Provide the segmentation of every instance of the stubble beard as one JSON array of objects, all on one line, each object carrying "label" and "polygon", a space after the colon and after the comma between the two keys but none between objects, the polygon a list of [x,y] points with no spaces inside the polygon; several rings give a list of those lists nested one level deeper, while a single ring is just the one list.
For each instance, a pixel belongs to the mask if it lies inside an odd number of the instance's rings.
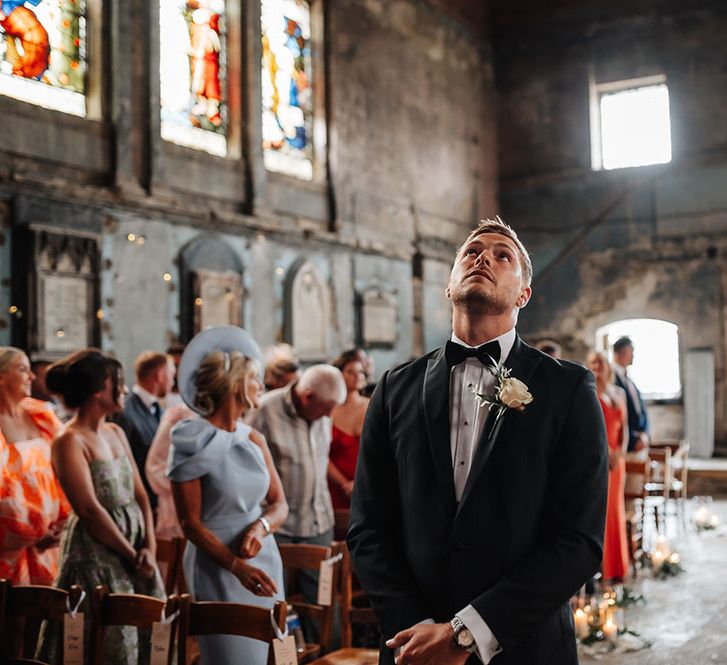
[{"label": "stubble beard", "polygon": [[489,293],[476,288],[461,287],[450,292],[450,296],[454,306],[462,309],[472,316],[496,316],[504,314],[516,307],[516,296],[509,293]]}]

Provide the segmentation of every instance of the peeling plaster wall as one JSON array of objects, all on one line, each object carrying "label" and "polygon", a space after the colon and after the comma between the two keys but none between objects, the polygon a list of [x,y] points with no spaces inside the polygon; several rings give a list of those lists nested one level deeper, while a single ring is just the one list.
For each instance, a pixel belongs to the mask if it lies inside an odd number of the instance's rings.
[{"label": "peeling plaster wall", "polygon": [[[600,326],[624,318],[659,318],[679,325],[681,358],[688,349],[709,348],[715,353],[716,446],[727,447],[727,352],[725,295],[727,291],[727,122],[727,55],[722,47],[727,21],[724,3],[711,0],[659,6],[645,0],[564,11],[531,27],[515,22],[498,31],[495,42],[497,85],[501,101],[499,115],[501,207],[505,218],[517,228],[532,252],[535,270],[533,300],[521,316],[520,329],[532,342],[548,336],[563,343],[566,357],[583,360]],[[594,72],[599,82],[665,73],[670,93],[673,159],[672,164],[606,172],[591,171],[588,104],[588,71]],[[683,436],[683,404],[651,405],[654,436],[671,438]]]}]

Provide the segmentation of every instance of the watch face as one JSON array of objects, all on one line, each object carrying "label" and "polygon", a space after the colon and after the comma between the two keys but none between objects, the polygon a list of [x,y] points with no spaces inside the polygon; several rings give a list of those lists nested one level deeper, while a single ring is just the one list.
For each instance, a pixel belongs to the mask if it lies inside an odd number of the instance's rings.
[{"label": "watch face", "polygon": [[470,631],[466,627],[457,633],[457,641],[459,645],[463,648],[469,648],[474,643],[474,639]]}]

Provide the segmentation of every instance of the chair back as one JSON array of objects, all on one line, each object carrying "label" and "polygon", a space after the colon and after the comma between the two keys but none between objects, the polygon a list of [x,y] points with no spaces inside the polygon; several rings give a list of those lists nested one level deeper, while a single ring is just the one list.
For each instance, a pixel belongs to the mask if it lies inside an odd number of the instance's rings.
[{"label": "chair back", "polygon": [[[279,548],[284,570],[286,574],[286,596],[289,602],[296,610],[301,617],[305,617],[316,622],[319,628],[320,650],[311,649],[312,654],[316,651],[324,652],[329,648],[330,644],[334,610],[334,602],[327,606],[316,603],[307,602],[300,594],[296,593],[295,584],[296,573],[301,570],[319,571],[322,562],[330,559],[341,552],[338,545],[328,547],[324,546],[305,544],[280,544]],[[340,573],[340,561],[334,563],[332,598],[335,598],[338,592]]]},{"label": "chair back", "polygon": [[647,494],[646,487],[650,480],[650,472],[651,468],[649,460],[633,460],[627,459],[625,463],[625,482],[624,495],[627,503],[632,502],[637,499],[645,499]]},{"label": "chair back", "polygon": [[350,518],[350,509],[338,509],[334,511],[334,541],[340,541],[342,542],[346,540]]},{"label": "chair back", "polygon": [[[287,615],[287,607],[284,602],[276,601],[272,610],[260,607],[228,602],[193,601],[188,594],[183,594],[180,599],[179,635],[178,641],[177,660],[178,665],[185,665],[187,661],[187,641],[190,636],[218,634],[243,636],[271,644],[276,635],[271,622],[271,615],[281,632],[285,632]],[[275,664],[272,647],[269,651],[268,661],[269,665]]]},{"label": "chair back", "polygon": [[650,496],[662,496],[667,500],[672,478],[671,479],[672,466],[671,462],[672,452],[670,446],[659,446],[661,447],[649,448],[649,458],[651,462],[651,477],[650,481],[647,485],[647,491]]},{"label": "chair back", "polygon": [[165,592],[169,595],[183,591],[183,568],[182,564],[186,541],[184,538],[174,538],[170,540],[157,540],[157,544],[156,559],[164,581]]},{"label": "chair back", "polygon": [[64,615],[67,611],[67,605],[76,606],[82,595],[81,587],[74,585],[70,592],[52,587],[39,585],[21,586],[13,586],[9,580],[2,579],[0,583],[0,658],[32,658],[36,651],[41,625],[44,620],[58,621],[63,625]]},{"label": "chair back", "polygon": [[341,641],[342,647],[351,647],[353,640],[353,624],[366,624],[377,625],[378,621],[363,592],[354,588],[355,575],[352,568],[352,563],[349,550],[345,543],[339,543],[343,556],[341,567],[340,597],[341,617]]},{"label": "chair back", "polygon": [[[167,601],[145,595],[135,594],[110,593],[106,586],[97,586],[93,593],[92,600],[91,633],[90,638],[90,665],[103,665],[106,628],[110,626],[133,626],[144,629],[151,629],[154,623],[160,621],[163,616],[169,616],[177,609],[179,599],[175,596],[170,596]],[[177,620],[172,625],[169,648],[169,665],[172,664],[174,636]]]}]

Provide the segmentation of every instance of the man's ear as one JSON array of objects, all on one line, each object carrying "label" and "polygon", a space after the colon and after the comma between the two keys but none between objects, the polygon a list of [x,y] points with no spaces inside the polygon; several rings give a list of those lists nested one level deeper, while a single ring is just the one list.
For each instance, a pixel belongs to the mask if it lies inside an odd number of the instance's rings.
[{"label": "man's ear", "polygon": [[517,307],[522,309],[527,305],[530,299],[532,294],[532,290],[530,286],[524,286],[521,292],[516,303]]}]

